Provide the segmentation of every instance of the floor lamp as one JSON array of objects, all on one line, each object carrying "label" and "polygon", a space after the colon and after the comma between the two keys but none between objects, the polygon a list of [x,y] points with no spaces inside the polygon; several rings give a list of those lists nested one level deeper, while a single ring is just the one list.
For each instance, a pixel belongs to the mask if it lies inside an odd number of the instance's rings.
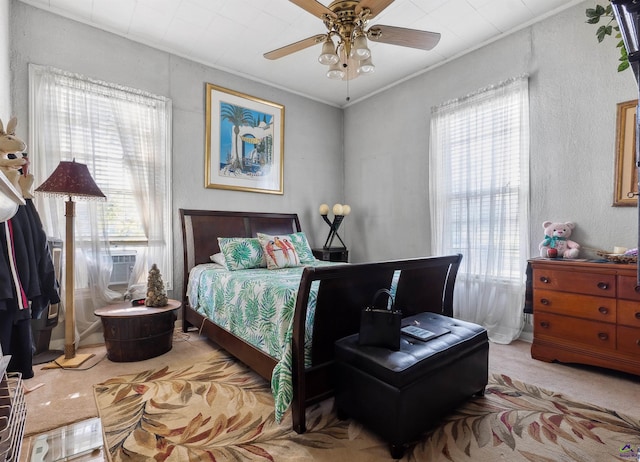
[{"label": "floor lamp", "polygon": [[54,361],[61,367],[77,367],[94,355],[92,354],[76,354],[75,344],[74,273],[74,259],[75,255],[74,234],[75,203],[74,198],[84,200],[106,200],[106,197],[95,183],[85,164],[76,163],[75,159],[71,161],[62,161],[45,182],[40,185],[35,191],[50,196],[60,196],[68,198],[65,204],[66,230],[65,235],[65,336],[64,355]]}]

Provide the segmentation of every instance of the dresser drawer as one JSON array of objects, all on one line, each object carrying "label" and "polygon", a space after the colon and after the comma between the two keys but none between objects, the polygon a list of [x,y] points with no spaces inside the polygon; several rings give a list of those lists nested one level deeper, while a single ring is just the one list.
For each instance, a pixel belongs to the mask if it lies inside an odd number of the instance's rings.
[{"label": "dresser drawer", "polygon": [[632,354],[640,357],[640,329],[622,326],[618,326],[617,335],[617,350],[623,352]]},{"label": "dresser drawer", "polygon": [[635,288],[637,284],[636,276],[619,275],[618,278],[618,297],[624,299],[640,301],[640,293],[636,292]]},{"label": "dresser drawer", "polygon": [[533,285],[534,289],[548,289],[576,293],[595,295],[603,297],[616,297],[616,274],[602,274],[586,272],[559,270],[541,268],[534,270],[533,281]]},{"label": "dresser drawer", "polygon": [[580,295],[564,292],[540,289],[535,291],[534,296],[534,313],[541,311],[545,311],[558,314],[594,320],[596,321],[614,323],[616,322],[616,299],[612,298],[599,297],[588,295]]},{"label": "dresser drawer", "polygon": [[640,328],[640,302],[635,302],[627,300],[618,300],[618,315],[617,320],[618,324],[620,324],[632,327],[636,327]]},{"label": "dresser drawer", "polygon": [[544,337],[566,341],[576,342],[588,345],[593,348],[600,348],[614,350],[616,345],[616,325],[612,324],[563,316],[542,312],[534,312],[534,338],[544,338]]}]

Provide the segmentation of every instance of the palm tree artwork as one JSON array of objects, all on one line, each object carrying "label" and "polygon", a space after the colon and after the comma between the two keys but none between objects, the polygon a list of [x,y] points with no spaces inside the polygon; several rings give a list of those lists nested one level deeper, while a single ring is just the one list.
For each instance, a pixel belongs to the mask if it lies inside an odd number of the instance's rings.
[{"label": "palm tree artwork", "polygon": [[[220,106],[221,140],[221,146],[220,173],[229,176],[257,177],[267,174],[273,158],[271,151],[273,143],[272,138],[272,123],[273,115],[267,114],[240,106],[222,102]],[[227,158],[223,160],[222,156],[224,151],[228,153]]]}]

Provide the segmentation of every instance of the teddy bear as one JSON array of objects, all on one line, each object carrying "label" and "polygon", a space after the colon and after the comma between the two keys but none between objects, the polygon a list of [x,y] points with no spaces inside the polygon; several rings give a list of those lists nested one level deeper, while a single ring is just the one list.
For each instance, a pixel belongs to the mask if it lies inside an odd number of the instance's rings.
[{"label": "teddy bear", "polygon": [[557,223],[558,222],[544,221],[543,226],[545,233],[545,238],[539,245],[540,257],[573,259],[577,258],[580,246],[579,244],[569,239],[575,226],[573,222]]},{"label": "teddy bear", "polygon": [[[14,186],[17,190],[21,192],[24,198],[34,198],[29,191],[33,183],[33,176],[27,173],[28,159],[22,154],[26,147],[26,143],[15,135],[15,130],[18,120],[14,117],[8,121],[6,132],[0,119],[0,170]],[[19,170],[22,169],[22,174]]]}]

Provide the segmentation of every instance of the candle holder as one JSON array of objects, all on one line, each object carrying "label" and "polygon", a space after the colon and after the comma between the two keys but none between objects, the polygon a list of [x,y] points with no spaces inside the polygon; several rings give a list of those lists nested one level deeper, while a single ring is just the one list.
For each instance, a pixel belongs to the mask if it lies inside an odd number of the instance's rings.
[{"label": "candle holder", "polygon": [[322,204],[319,209],[320,213],[324,221],[330,226],[330,231],[324,244],[323,249],[331,249],[334,238],[338,239],[342,245],[346,250],[346,246],[338,233],[338,230],[345,216],[349,214],[351,210],[349,205],[335,204],[332,209],[334,216],[333,220],[328,219],[329,207],[327,204]]}]

